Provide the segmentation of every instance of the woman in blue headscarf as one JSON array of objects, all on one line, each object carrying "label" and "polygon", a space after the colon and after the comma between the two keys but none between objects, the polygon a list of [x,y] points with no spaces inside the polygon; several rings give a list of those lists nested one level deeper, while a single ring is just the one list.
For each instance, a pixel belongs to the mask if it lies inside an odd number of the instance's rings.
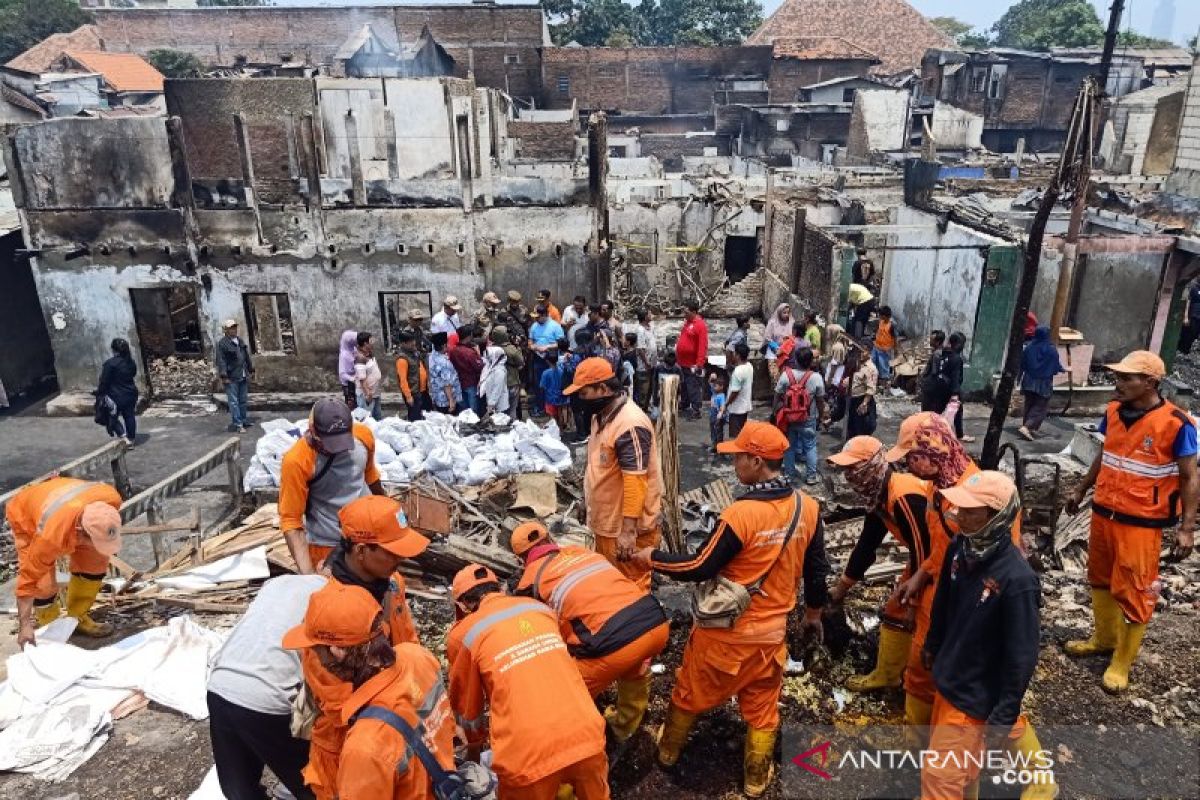
[{"label": "woman in blue headscarf", "polygon": [[1026,346],[1022,355],[1021,372],[1021,390],[1024,398],[1023,422],[1018,432],[1023,438],[1032,441],[1047,415],[1055,375],[1065,371],[1061,364],[1057,348],[1050,339],[1050,327],[1042,325],[1037,327],[1031,340]]}]

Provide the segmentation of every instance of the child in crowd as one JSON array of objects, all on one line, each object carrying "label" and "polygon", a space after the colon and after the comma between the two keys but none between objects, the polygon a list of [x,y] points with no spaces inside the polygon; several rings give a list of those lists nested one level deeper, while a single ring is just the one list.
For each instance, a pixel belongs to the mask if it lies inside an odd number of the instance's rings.
[{"label": "child in crowd", "polygon": [[568,416],[567,410],[570,406],[569,400],[562,390],[568,384],[564,382],[564,367],[556,350],[547,350],[544,356],[547,362],[547,367],[543,372],[540,379],[540,385],[544,398],[544,411],[562,430]]},{"label": "child in crowd", "polygon": [[638,357],[637,350],[637,332],[623,334],[622,341],[620,377],[630,398],[635,400],[634,391]]},{"label": "child in crowd", "polygon": [[726,422],[726,393],[728,380],[722,375],[714,374],[709,377],[709,384],[711,397],[709,410],[710,432],[713,454],[717,453],[717,445],[723,441]]},{"label": "child in crowd", "polygon": [[[655,408],[659,406],[661,395],[661,382],[663,377],[667,375],[679,376],[682,381],[682,369],[678,366],[674,349],[669,349],[663,354],[662,359],[654,371],[653,394],[650,405]],[[682,392],[679,397],[682,398]]]}]

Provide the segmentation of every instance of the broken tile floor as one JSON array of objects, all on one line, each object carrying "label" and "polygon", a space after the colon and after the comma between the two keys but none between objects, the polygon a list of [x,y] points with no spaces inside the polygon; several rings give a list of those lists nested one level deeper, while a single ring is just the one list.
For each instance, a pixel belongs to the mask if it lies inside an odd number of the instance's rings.
[{"label": "broken tile floor", "polygon": [[[1100,661],[1069,662],[1053,644],[1086,625],[1085,587],[1052,585],[1047,587],[1050,607],[1064,611],[1045,621],[1043,658],[1027,703],[1035,716],[1052,715],[1066,721],[1153,722],[1172,710],[1159,708],[1168,690],[1181,702],[1194,697],[1200,680],[1195,677],[1194,605],[1162,614],[1147,636],[1147,653],[1135,691],[1138,704],[1132,707],[1099,691]],[[211,765],[207,725],[152,706],[133,717],[116,721],[111,741],[66,781],[52,786],[22,775],[0,775],[0,797],[55,798],[187,798]],[[676,774],[670,777],[653,766],[649,735],[642,733],[612,775],[614,798],[738,796],[741,726],[731,705],[700,722]],[[227,417],[203,404],[170,403],[151,407],[141,416],[138,444],[126,457],[134,487],[145,487],[229,439]],[[0,452],[7,454],[0,475],[0,490],[6,490],[106,442],[104,432],[88,418],[51,418],[42,416],[42,404],[0,418]],[[788,678],[785,687],[785,720],[813,721],[837,710],[833,690],[851,671],[865,669],[873,655],[873,638],[859,637],[834,651],[838,657],[825,674]],[[732,479],[730,467],[710,457],[707,418],[680,421],[681,491],[697,488],[719,478]],[[647,724],[655,725],[662,716],[687,626],[678,619],[656,685]],[[901,695],[850,699],[840,713],[895,720],[902,711]],[[1050,418],[1043,429],[1047,436],[1033,445],[1022,443],[1022,452],[1058,452],[1067,445],[1077,418]],[[893,442],[901,420],[918,409],[910,399],[889,399],[880,403],[878,437]],[[214,515],[223,499],[219,485],[225,473],[219,469],[183,496]],[[11,580],[0,587],[0,606],[7,614],[0,626],[0,660],[16,649]],[[435,637],[449,620],[448,609],[419,599],[413,605],[424,635]],[[965,416],[966,430],[980,440],[969,448],[977,453],[986,425],[988,406],[968,403]],[[137,566],[150,566],[151,556],[147,543],[132,538],[124,556]],[[851,603],[868,615],[881,600],[882,588],[864,591]],[[301,417],[306,408],[252,412],[260,419]],[[253,430],[243,437],[241,463],[247,463],[258,435]],[[839,445],[837,436],[821,435],[819,445],[823,457]],[[234,619],[202,616],[200,622],[218,627],[231,625]],[[1004,440],[1013,440],[1017,421],[1009,419]],[[783,797],[777,783],[767,797]],[[759,404],[754,415],[764,417],[767,409]]]}]

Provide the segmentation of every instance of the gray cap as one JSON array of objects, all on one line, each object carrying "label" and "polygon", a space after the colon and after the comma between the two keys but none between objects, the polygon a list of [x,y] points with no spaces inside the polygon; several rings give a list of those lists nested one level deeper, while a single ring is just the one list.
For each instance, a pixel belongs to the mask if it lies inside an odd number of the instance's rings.
[{"label": "gray cap", "polygon": [[354,444],[351,412],[344,399],[331,397],[319,400],[314,404],[310,418],[310,425],[321,441],[322,449],[329,454],[334,455],[352,450]]}]

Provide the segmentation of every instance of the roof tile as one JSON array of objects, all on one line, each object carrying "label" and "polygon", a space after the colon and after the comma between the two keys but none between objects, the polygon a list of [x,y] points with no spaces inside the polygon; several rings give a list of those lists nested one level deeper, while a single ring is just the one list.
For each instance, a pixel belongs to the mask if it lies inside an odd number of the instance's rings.
[{"label": "roof tile", "polygon": [[68,50],[65,55],[85,69],[101,74],[112,89],[118,92],[162,92],[164,76],[149,63],[139,56],[131,53],[111,53],[93,50]]}]

